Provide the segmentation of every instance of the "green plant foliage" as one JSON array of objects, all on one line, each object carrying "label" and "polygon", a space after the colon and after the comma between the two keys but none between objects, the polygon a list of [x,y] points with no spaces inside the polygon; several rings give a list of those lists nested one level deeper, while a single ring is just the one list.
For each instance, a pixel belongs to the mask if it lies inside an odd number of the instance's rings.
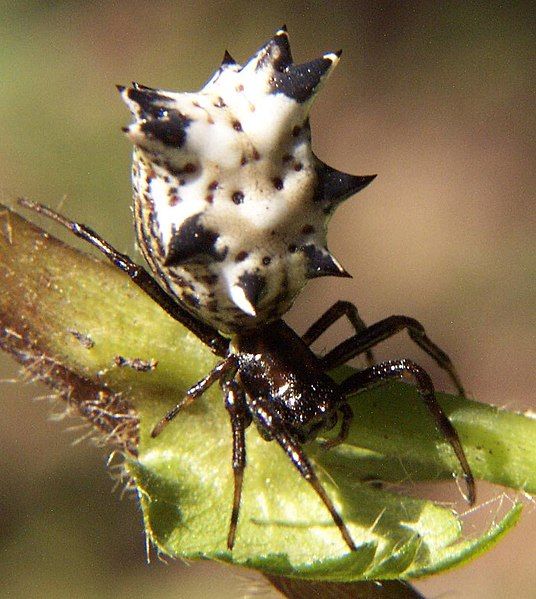
[{"label": "green plant foliage", "polygon": [[[410,385],[390,385],[355,397],[352,406],[356,415],[348,443],[328,452],[311,443],[307,448],[331,497],[335,500],[359,548],[350,554],[324,506],[277,446],[261,439],[253,425],[247,432],[248,461],[235,549],[229,553],[226,543],[232,496],[231,439],[228,418],[217,386],[186,410],[154,441],[149,434],[156,422],[180,399],[189,386],[207,373],[217,359],[190,333],[176,323],[125,277],[111,266],[68,247],[33,226],[6,208],[0,214],[0,329],[2,346],[42,378],[71,376],[69,396],[74,403],[82,401],[87,390],[80,382],[119,396],[135,409],[139,421],[130,441],[137,443],[137,455],[127,454],[126,467],[138,488],[147,533],[159,550],[174,557],[218,559],[289,576],[325,580],[345,580],[402,578],[432,573],[470,559],[495,543],[518,519],[521,507],[517,504],[478,538],[465,539],[459,517],[450,509],[361,483],[370,478],[388,481],[449,479],[459,469],[450,449],[433,427],[432,421]],[[440,401],[458,429],[476,477],[531,493],[536,490],[536,424],[533,419],[465,399],[441,395]],[[156,367],[145,372],[115,365],[115,356],[156,362]],[[39,370],[43,359],[64,369],[58,373]],[[122,414],[115,414],[119,427]]]}]

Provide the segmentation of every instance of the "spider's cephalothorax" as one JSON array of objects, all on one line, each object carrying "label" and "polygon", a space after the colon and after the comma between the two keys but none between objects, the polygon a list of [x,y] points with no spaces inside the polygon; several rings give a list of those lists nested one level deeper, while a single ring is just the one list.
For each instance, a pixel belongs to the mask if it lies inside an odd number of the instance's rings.
[{"label": "spider's cephalothorax", "polygon": [[118,88],[136,120],[124,130],[134,144],[133,180],[136,227],[139,245],[161,284],[191,312],[224,333],[258,326],[284,314],[308,279],[321,276],[349,276],[326,248],[326,231],[329,218],[338,204],[367,185],[373,177],[347,175],[324,164],[312,153],[308,115],[314,97],[339,60],[340,53],[328,53],[306,64],[293,64],[286,30],[282,28],[241,67],[226,53],[222,65],[198,93],[172,93],[135,84],[129,88]]}]

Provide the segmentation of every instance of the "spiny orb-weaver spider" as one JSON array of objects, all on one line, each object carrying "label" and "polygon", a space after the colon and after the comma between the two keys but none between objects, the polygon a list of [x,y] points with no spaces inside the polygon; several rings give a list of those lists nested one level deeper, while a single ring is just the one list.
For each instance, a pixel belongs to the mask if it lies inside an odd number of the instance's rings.
[{"label": "spiny orb-weaver spider", "polygon": [[[185,397],[155,425],[151,435],[155,438],[174,417],[218,380],[232,425],[234,493],[227,545],[232,550],[235,541],[246,461],[245,430],[253,421],[264,439],[275,440],[325,504],[350,550],[357,548],[343,520],[321,484],[301,445],[335,426],[341,415],[340,432],[324,446],[332,447],[346,440],[353,415],[347,397],[393,378],[410,379],[458,458],[467,487],[467,501],[474,503],[476,486],[457,433],[438,403],[429,374],[406,358],[373,364],[372,347],[405,328],[412,339],[446,371],[461,395],[465,393],[449,357],[427,337],[420,322],[406,316],[391,316],[367,328],[352,303],[338,301],[300,337],[280,319],[308,279],[321,276],[349,276],[326,248],[326,231],[329,218],[340,203],[370,183],[375,176],[354,176],[332,169],[316,157],[311,149],[308,113],[319,88],[340,59],[340,52],[330,53],[304,64],[293,64],[287,32],[284,26],[241,67],[226,51],[220,67],[199,93],[173,93],[137,85],[118,88],[135,121],[123,130],[134,144],[133,175],[135,225],[138,242],[152,274],[112,247],[88,227],[72,221],[43,206],[23,199],[21,204],[56,221],[96,247],[169,314],[199,337],[221,360],[209,374],[190,388]],[[332,324],[346,315],[356,333],[320,358],[309,347]],[[363,353],[369,365],[337,384],[326,373]]]}]

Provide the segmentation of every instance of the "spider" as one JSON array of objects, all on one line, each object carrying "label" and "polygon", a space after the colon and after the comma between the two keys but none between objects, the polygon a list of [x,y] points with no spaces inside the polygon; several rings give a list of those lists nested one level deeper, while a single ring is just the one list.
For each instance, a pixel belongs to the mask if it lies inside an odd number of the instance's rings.
[{"label": "spider", "polygon": [[[421,323],[407,316],[392,316],[367,327],[352,302],[337,301],[300,337],[281,318],[307,280],[319,276],[350,276],[325,247],[327,221],[339,203],[365,187],[375,176],[355,176],[337,171],[319,160],[311,151],[308,111],[320,85],[338,61],[341,52],[326,53],[320,58],[297,66],[292,60],[287,31],[284,26],[241,67],[226,51],[222,65],[198,94],[177,94],[143,86],[117,87],[136,121],[123,130],[134,144],[133,184],[135,225],[139,244],[151,272],[118,251],[87,226],[75,222],[42,205],[22,198],[18,203],[53,220],[95,247],[171,316],[195,334],[221,361],[202,379],[191,387],[183,399],[154,426],[151,435],[154,439],[184,409],[218,381],[232,425],[234,492],[226,545],[232,551],[236,538],[246,457],[245,430],[253,421],[264,440],[275,440],[324,503],[350,551],[357,548],[344,521],[327,494],[302,446],[341,422],[338,434],[323,445],[328,449],[346,441],[353,416],[348,397],[391,379],[410,379],[460,463],[470,504],[476,500],[474,479],[458,435],[436,399],[433,383],[426,371],[408,358],[375,363],[371,348],[400,331],[407,330],[412,340],[446,371],[461,396],[465,391],[448,356],[428,338]],[[333,323],[346,316],[356,333],[321,357],[309,348]],[[337,384],[327,372],[363,354],[369,365]]]}]

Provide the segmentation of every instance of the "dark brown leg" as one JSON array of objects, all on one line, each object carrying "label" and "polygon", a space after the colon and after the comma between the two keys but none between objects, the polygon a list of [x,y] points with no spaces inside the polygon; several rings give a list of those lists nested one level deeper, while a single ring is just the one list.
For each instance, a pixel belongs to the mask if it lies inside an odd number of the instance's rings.
[{"label": "dark brown leg", "polygon": [[232,511],[227,541],[228,550],[232,550],[235,542],[236,532],[239,515],[244,472],[246,465],[245,429],[251,424],[251,416],[246,404],[244,394],[235,380],[223,382],[222,387],[225,397],[225,405],[230,417],[233,436],[233,447],[232,460],[234,479],[234,491]]},{"label": "dark brown leg", "polygon": [[203,341],[216,354],[222,357],[226,355],[229,342],[214,329],[208,325],[196,319],[185,310],[161,288],[152,276],[141,266],[132,261],[127,255],[120,253],[90,228],[82,224],[67,219],[51,209],[41,204],[33,202],[21,197],[18,201],[20,205],[46,217],[58,223],[66,228],[76,236],[88,242],[104,255],[112,264],[127,274],[132,281],[148,295],[173,318],[185,326]]},{"label": "dark brown leg", "polygon": [[[315,322],[309,328],[301,338],[309,346],[315,341],[333,324],[342,317],[346,316],[357,334],[366,329],[368,327],[361,318],[355,305],[350,302],[344,301],[337,301]],[[368,365],[371,366],[375,363],[373,353],[370,349],[365,352]]]},{"label": "dark brown leg", "polygon": [[438,365],[447,372],[456,387],[459,394],[465,396],[464,388],[448,355],[432,342],[425,333],[424,327],[415,319],[404,316],[391,316],[374,324],[338,345],[321,359],[322,366],[326,371],[343,364],[358,355],[366,352],[371,348],[406,328],[412,340],[431,357],[435,360]]},{"label": "dark brown leg", "polygon": [[346,403],[342,403],[338,408],[342,416],[341,427],[338,435],[337,436],[322,443],[322,447],[328,450],[344,442],[348,436],[352,419],[353,419],[353,412],[350,406]]},{"label": "dark brown leg", "polygon": [[286,429],[284,424],[273,409],[272,404],[266,400],[252,399],[249,404],[250,409],[254,417],[265,431],[279,443],[301,475],[313,488],[328,510],[350,550],[355,551],[357,548],[349,532],[340,515],[322,486],[315,473],[312,465],[303,451],[301,446]]},{"label": "dark brown leg", "polygon": [[169,422],[174,419],[181,410],[192,403],[198,398],[213,384],[224,376],[229,374],[234,369],[236,369],[236,360],[234,354],[221,362],[205,377],[199,381],[188,390],[184,398],[161,419],[152,430],[151,437],[154,438],[158,436]]},{"label": "dark brown leg", "polygon": [[340,388],[343,394],[348,397],[353,394],[370,388],[390,379],[395,378],[409,379],[416,383],[418,392],[423,401],[435,420],[437,427],[453,449],[461,466],[467,489],[466,499],[472,505],[475,501],[475,485],[474,478],[457,432],[437,401],[432,381],[426,371],[412,361],[405,359],[388,361],[355,373],[341,383]]}]

